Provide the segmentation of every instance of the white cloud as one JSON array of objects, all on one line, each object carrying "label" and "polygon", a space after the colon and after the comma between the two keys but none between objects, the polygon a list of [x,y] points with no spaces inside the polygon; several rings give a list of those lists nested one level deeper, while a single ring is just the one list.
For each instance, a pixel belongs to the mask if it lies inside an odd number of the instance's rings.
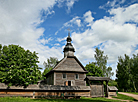
[{"label": "white cloud", "polygon": [[63,24],[63,26],[68,27],[69,26],[73,26],[71,25],[75,24],[79,26],[80,26],[81,21],[78,16],[77,16],[73,18],[69,21]]},{"label": "white cloud", "polygon": [[67,8],[66,12],[69,13],[70,13],[71,9],[72,8],[73,8],[74,3],[78,1],[79,0],[59,0],[57,1],[58,5],[56,5],[60,8],[63,7],[64,3],[66,3],[64,4],[68,7]]},{"label": "white cloud", "polygon": [[78,26],[79,28],[81,25],[81,21],[82,20],[78,19],[77,18],[76,23]]},{"label": "white cloud", "polygon": [[29,49],[31,51],[35,51],[40,54],[38,54],[40,62],[39,64],[41,67],[43,63],[48,57],[52,56],[60,58],[62,58],[61,48],[59,47],[53,48],[55,47],[50,48],[47,46],[43,46],[41,43],[45,44],[52,39],[41,39],[40,41],[40,36],[43,36],[44,30],[46,29],[42,28],[37,28],[38,25],[44,21],[41,18],[41,12],[42,8],[45,12],[46,10],[47,15],[53,14],[54,12],[55,11],[51,10],[56,3],[56,0],[11,0],[1,0],[0,3],[0,15],[1,13],[0,20],[0,42],[2,45],[13,44],[17,44],[25,48],[25,49]]},{"label": "white cloud", "polygon": [[44,39],[45,38],[41,39],[38,41],[44,45],[49,43],[50,40],[51,42],[52,38]]},{"label": "white cloud", "polygon": [[[138,43],[137,44],[138,38],[138,29],[137,25],[138,19],[138,4],[134,4],[127,7],[123,7],[113,8],[109,10],[110,16],[108,17],[105,16],[103,19],[101,19],[93,21],[94,18],[89,19],[88,14],[91,18],[91,11],[86,12],[83,16],[87,18],[83,20],[92,26],[90,27],[92,28],[88,28],[83,32],[73,32],[72,35],[73,40],[73,44],[76,49],[76,54],[81,60],[84,64],[88,63],[88,61],[90,62],[94,61],[94,47],[98,46],[100,49],[104,51],[107,56],[108,54],[109,59],[108,60],[108,64],[112,67],[114,72],[116,69],[115,65],[117,64],[118,56],[124,56],[124,54],[126,54],[130,56],[133,54],[131,53],[137,53],[137,49],[136,51],[135,48]],[[115,76],[115,74],[113,77],[114,80]],[[87,63],[86,61],[87,59]]]},{"label": "white cloud", "polygon": [[[1,0],[0,3],[0,15],[1,13],[0,20],[0,43],[3,45],[12,44],[16,44],[21,46],[25,48],[25,49],[29,49],[31,51],[35,51],[38,53],[39,59],[40,61],[39,66],[43,66],[43,62],[49,57],[54,56],[52,57],[62,58],[62,48],[60,47],[56,47],[60,44],[57,44],[51,48],[47,47],[49,46],[43,46],[53,39],[49,39],[41,38],[42,37],[45,30],[44,28],[37,28],[44,20],[40,17],[43,17],[41,15],[42,11],[45,15],[45,17],[43,16],[44,19],[46,19],[48,15],[56,14],[54,13],[56,12],[52,10],[53,6],[58,3],[58,7],[62,7],[63,3],[66,2],[65,5],[66,5],[68,9],[67,12],[70,12],[70,9],[73,7],[74,3],[78,0],[19,0],[21,1],[15,0]],[[79,21],[78,24],[79,26]]]},{"label": "white cloud", "polygon": [[65,22],[61,28],[57,31],[56,30],[55,35],[57,35],[59,31],[61,31],[63,28],[68,27],[73,27],[74,24],[78,26],[79,27],[81,27],[81,21],[78,16],[77,16],[73,18],[69,21]]},{"label": "white cloud", "polygon": [[120,5],[125,3],[126,0],[113,0],[111,1],[107,1],[107,3],[101,6],[98,7],[101,9],[105,9],[106,7],[110,7],[115,8],[116,7],[120,7]]},{"label": "white cloud", "polygon": [[62,38],[57,38],[57,41],[60,42],[66,40],[66,37]]},{"label": "white cloud", "polygon": [[129,22],[133,22],[138,23],[138,11],[137,13],[138,9],[138,4],[135,4],[131,5],[129,7],[123,8],[119,7],[119,8],[109,10],[109,12],[111,15],[115,15],[114,16],[113,18],[114,22],[124,24],[122,23]]},{"label": "white cloud", "polygon": [[67,11],[67,13],[70,13],[70,10],[73,6],[76,1],[79,1],[77,0],[67,0],[66,4],[68,8]]},{"label": "white cloud", "polygon": [[126,42],[134,40],[136,40],[137,36],[136,32],[137,32],[136,26],[132,24],[125,24],[121,25],[116,23],[111,20],[99,19],[101,20],[97,20],[92,26],[93,32],[98,35],[96,36],[101,39],[100,40],[104,41],[109,40],[111,40],[119,42]]},{"label": "white cloud", "polygon": [[53,45],[59,46],[61,44],[57,43]]},{"label": "white cloud", "polygon": [[87,11],[83,16],[84,16],[84,20],[87,24],[88,23],[90,24],[86,26],[91,26],[92,22],[93,24],[93,20],[94,18],[92,16],[92,12],[91,11]]}]

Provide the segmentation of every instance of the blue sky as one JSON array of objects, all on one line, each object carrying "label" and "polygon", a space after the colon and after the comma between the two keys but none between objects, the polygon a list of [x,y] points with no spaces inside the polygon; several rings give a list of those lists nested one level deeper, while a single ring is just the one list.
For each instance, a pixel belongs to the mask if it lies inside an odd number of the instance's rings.
[{"label": "blue sky", "polygon": [[[14,44],[19,45],[29,50],[38,52],[39,59],[40,63],[38,65],[43,68],[43,62],[47,60],[47,58],[52,57],[57,57],[59,60],[63,58],[63,49],[66,43],[66,38],[68,33],[67,29],[70,28],[71,30],[72,43],[75,48],[75,54],[78,58],[83,64],[84,66],[90,62],[94,62],[95,47],[98,47],[105,52],[105,55],[108,55],[108,66],[112,66],[114,74],[116,70],[118,56],[122,56],[125,54],[131,56],[138,53],[138,0],[11,0],[0,0],[0,43],[3,45]],[[115,79],[115,75],[111,78]]]}]

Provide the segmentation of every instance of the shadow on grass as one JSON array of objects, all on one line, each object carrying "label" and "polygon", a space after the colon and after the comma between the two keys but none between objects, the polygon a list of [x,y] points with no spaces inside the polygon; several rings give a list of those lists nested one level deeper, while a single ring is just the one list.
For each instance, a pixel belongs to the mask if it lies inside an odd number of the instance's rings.
[{"label": "shadow on grass", "polygon": [[103,98],[91,98],[81,97],[81,99],[54,99],[50,98],[52,99],[45,98],[41,99],[42,98],[38,99],[25,98],[21,97],[0,97],[0,102],[120,102],[117,100],[115,100]]},{"label": "shadow on grass", "polygon": [[41,102],[119,102],[117,100],[113,100],[104,98],[82,98],[80,99],[33,99],[33,101],[35,101],[38,102],[36,101]]}]

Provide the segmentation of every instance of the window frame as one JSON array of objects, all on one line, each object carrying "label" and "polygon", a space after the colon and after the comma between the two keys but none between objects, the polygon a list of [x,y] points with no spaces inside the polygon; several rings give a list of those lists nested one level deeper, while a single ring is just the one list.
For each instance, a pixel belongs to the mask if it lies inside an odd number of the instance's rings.
[{"label": "window frame", "polygon": [[75,79],[79,80],[77,79],[79,79],[79,74],[75,74]]},{"label": "window frame", "polygon": [[[62,73],[62,79],[67,79],[67,77],[66,73]],[[65,74],[65,78],[64,76]]]}]

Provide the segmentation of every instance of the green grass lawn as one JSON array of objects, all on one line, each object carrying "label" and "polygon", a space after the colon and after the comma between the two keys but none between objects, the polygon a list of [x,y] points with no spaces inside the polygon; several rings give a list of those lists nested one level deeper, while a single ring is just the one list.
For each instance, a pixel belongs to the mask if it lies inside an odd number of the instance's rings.
[{"label": "green grass lawn", "polygon": [[81,99],[33,99],[29,98],[17,97],[0,97],[0,102],[120,102],[118,100],[114,100],[103,98],[89,98],[81,97]]},{"label": "green grass lawn", "polygon": [[134,101],[135,99],[131,97],[125,95],[119,94],[117,94],[117,97],[112,97],[115,98],[125,100],[127,100]]}]

